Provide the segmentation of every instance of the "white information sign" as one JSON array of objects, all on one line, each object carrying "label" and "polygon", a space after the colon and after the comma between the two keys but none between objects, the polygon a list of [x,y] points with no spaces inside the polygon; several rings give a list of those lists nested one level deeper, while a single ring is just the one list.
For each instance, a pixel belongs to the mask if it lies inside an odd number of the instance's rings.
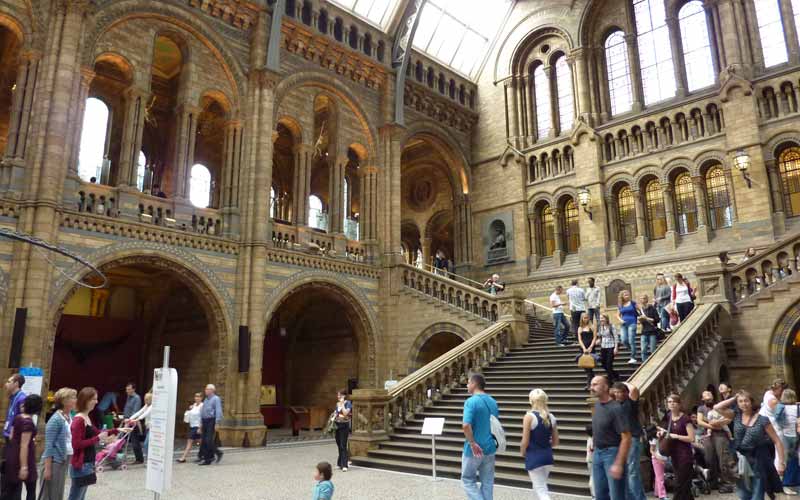
[{"label": "white information sign", "polygon": [[438,418],[428,417],[424,419],[421,434],[424,435],[442,435],[445,422],[445,418]]},{"label": "white information sign", "polygon": [[150,419],[149,442],[147,457],[146,484],[146,489],[161,495],[170,488],[172,472],[174,446],[175,422],[178,377],[176,369],[165,367],[154,370],[152,407]]},{"label": "white information sign", "polygon": [[[26,394],[36,394],[42,397],[43,379],[43,372],[41,368],[35,367],[24,367],[19,369],[19,373],[25,377],[25,383],[20,390]],[[33,416],[34,424],[38,425],[38,416]]]}]

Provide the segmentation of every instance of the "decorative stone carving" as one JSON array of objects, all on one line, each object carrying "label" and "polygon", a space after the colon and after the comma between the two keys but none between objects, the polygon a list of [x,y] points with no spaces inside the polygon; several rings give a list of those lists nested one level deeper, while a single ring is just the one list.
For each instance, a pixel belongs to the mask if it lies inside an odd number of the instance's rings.
[{"label": "decorative stone carving", "polygon": [[404,95],[405,105],[435,120],[441,124],[465,132],[470,132],[477,123],[478,119],[478,114],[447,99],[434,93],[429,89],[413,82],[406,82]]}]

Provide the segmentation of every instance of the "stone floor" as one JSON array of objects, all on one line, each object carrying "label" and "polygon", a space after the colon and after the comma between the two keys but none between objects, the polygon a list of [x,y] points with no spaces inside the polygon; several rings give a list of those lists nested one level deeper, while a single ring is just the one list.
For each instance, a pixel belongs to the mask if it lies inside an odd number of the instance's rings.
[{"label": "stone floor", "polygon": [[[220,464],[204,467],[193,464],[175,464],[172,489],[161,498],[165,500],[224,500],[296,500],[311,499],[312,476],[316,462],[324,460],[335,463],[337,450],[333,444],[307,444],[309,445],[255,450],[228,450]],[[465,498],[460,482],[446,479],[434,483],[430,478],[353,467],[346,473],[334,471],[335,500],[440,500]],[[101,475],[96,486],[90,487],[87,499],[152,500],[153,494],[144,490],[145,470],[143,466],[133,466],[127,471],[109,471]],[[494,500],[517,500],[531,497],[526,490],[496,486]],[[721,496],[709,495],[700,500],[733,500],[734,496]],[[553,500],[575,499],[575,497],[552,495]]]}]

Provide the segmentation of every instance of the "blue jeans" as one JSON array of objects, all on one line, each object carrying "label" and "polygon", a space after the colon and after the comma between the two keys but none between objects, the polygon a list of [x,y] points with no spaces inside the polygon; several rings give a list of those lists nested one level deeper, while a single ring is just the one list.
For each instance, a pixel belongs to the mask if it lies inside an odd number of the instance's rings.
[{"label": "blue jeans", "polygon": [[762,478],[757,476],[754,470],[754,474],[751,479],[750,490],[744,489],[744,483],[741,479],[737,480],[736,489],[737,497],[741,500],[764,500],[765,493],[764,482]]},{"label": "blue jeans", "polygon": [[642,335],[640,339],[641,359],[643,364],[649,356],[649,355],[653,353],[656,348],[657,340],[657,336],[654,334],[650,335]]},{"label": "blue jeans", "polygon": [[[485,455],[479,458],[462,454],[462,469],[461,478],[468,500],[492,500],[493,496],[493,489],[495,473],[495,455]],[[482,485],[478,486],[478,480]]]},{"label": "blue jeans", "polygon": [[626,487],[625,496],[626,500],[646,500],[646,495],[643,486],[641,477],[640,460],[642,449],[642,444],[641,439],[632,438],[630,447],[626,461]]},{"label": "blue jeans", "polygon": [[[615,479],[610,475],[610,469],[614,462],[618,451],[618,447],[611,447],[607,448],[594,450],[592,460],[592,479],[595,491],[595,500],[625,500],[625,479]],[[625,477],[627,471],[623,471],[623,478]]]},{"label": "blue jeans", "polygon": [[636,358],[636,323],[630,324],[626,323],[622,323],[620,330],[620,335],[622,343],[626,345],[630,348],[631,354],[630,353],[631,358]]},{"label": "blue jeans", "polygon": [[553,313],[554,335],[556,344],[562,344],[565,342],[570,326],[565,317],[563,313]]},{"label": "blue jeans", "polygon": [[666,309],[666,305],[657,305],[656,307],[659,315],[661,328],[663,331],[667,331],[671,329],[670,322],[669,314]]},{"label": "blue jeans", "polygon": [[88,475],[94,472],[94,462],[90,463],[85,463],[81,469],[77,470],[68,464],[70,475],[72,481],[68,497],[68,500],[84,500],[89,486],[78,487],[74,481],[74,479]]},{"label": "blue jeans", "polygon": [[596,330],[598,325],[599,327],[600,319],[600,309],[598,308],[589,308],[588,311],[589,320],[591,321],[594,320],[595,324],[594,330],[595,328]]}]

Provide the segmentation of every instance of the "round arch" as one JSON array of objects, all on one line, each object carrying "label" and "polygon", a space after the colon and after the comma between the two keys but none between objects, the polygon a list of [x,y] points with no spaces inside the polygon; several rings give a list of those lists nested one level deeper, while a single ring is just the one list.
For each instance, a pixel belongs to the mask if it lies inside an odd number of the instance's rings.
[{"label": "round arch", "polygon": [[28,24],[20,21],[18,15],[19,13],[14,11],[14,7],[6,2],[0,4],[0,26],[6,28],[15,34],[21,47],[26,47],[30,45],[32,35]]},{"label": "round arch", "polygon": [[791,305],[780,315],[778,320],[773,328],[770,344],[770,357],[771,363],[774,367],[776,377],[784,378],[786,380],[796,380],[800,375],[793,367],[792,353],[790,352],[791,344],[800,329],[800,300]]},{"label": "round arch", "polygon": [[448,322],[439,322],[431,325],[426,328],[417,336],[409,349],[407,359],[407,375],[421,366],[418,366],[419,357],[422,347],[432,338],[438,334],[447,333],[460,337],[463,342],[472,337],[472,334],[464,328],[454,323]]},{"label": "round arch", "polygon": [[359,354],[360,360],[366,368],[367,380],[364,381],[367,386],[374,387],[377,383],[376,352],[376,339],[379,331],[375,314],[369,305],[369,301],[364,293],[350,281],[334,273],[308,271],[299,273],[282,283],[269,294],[266,301],[265,324],[269,324],[273,316],[286,301],[290,297],[305,288],[314,287],[325,287],[332,291],[349,306],[353,314],[349,317],[356,328],[356,337],[360,345],[365,345],[366,349],[359,348]]},{"label": "round arch", "polygon": [[303,132],[303,129],[298,120],[291,116],[287,115],[280,115],[276,121],[276,131],[278,125],[282,125],[286,127],[292,134],[295,144],[305,144]]},{"label": "round arch", "polygon": [[445,160],[450,171],[450,180],[454,193],[466,194],[470,193],[471,179],[467,158],[455,139],[435,123],[427,120],[421,120],[410,126],[400,141],[400,151],[404,150],[409,141],[413,139],[422,139],[429,143]]}]

